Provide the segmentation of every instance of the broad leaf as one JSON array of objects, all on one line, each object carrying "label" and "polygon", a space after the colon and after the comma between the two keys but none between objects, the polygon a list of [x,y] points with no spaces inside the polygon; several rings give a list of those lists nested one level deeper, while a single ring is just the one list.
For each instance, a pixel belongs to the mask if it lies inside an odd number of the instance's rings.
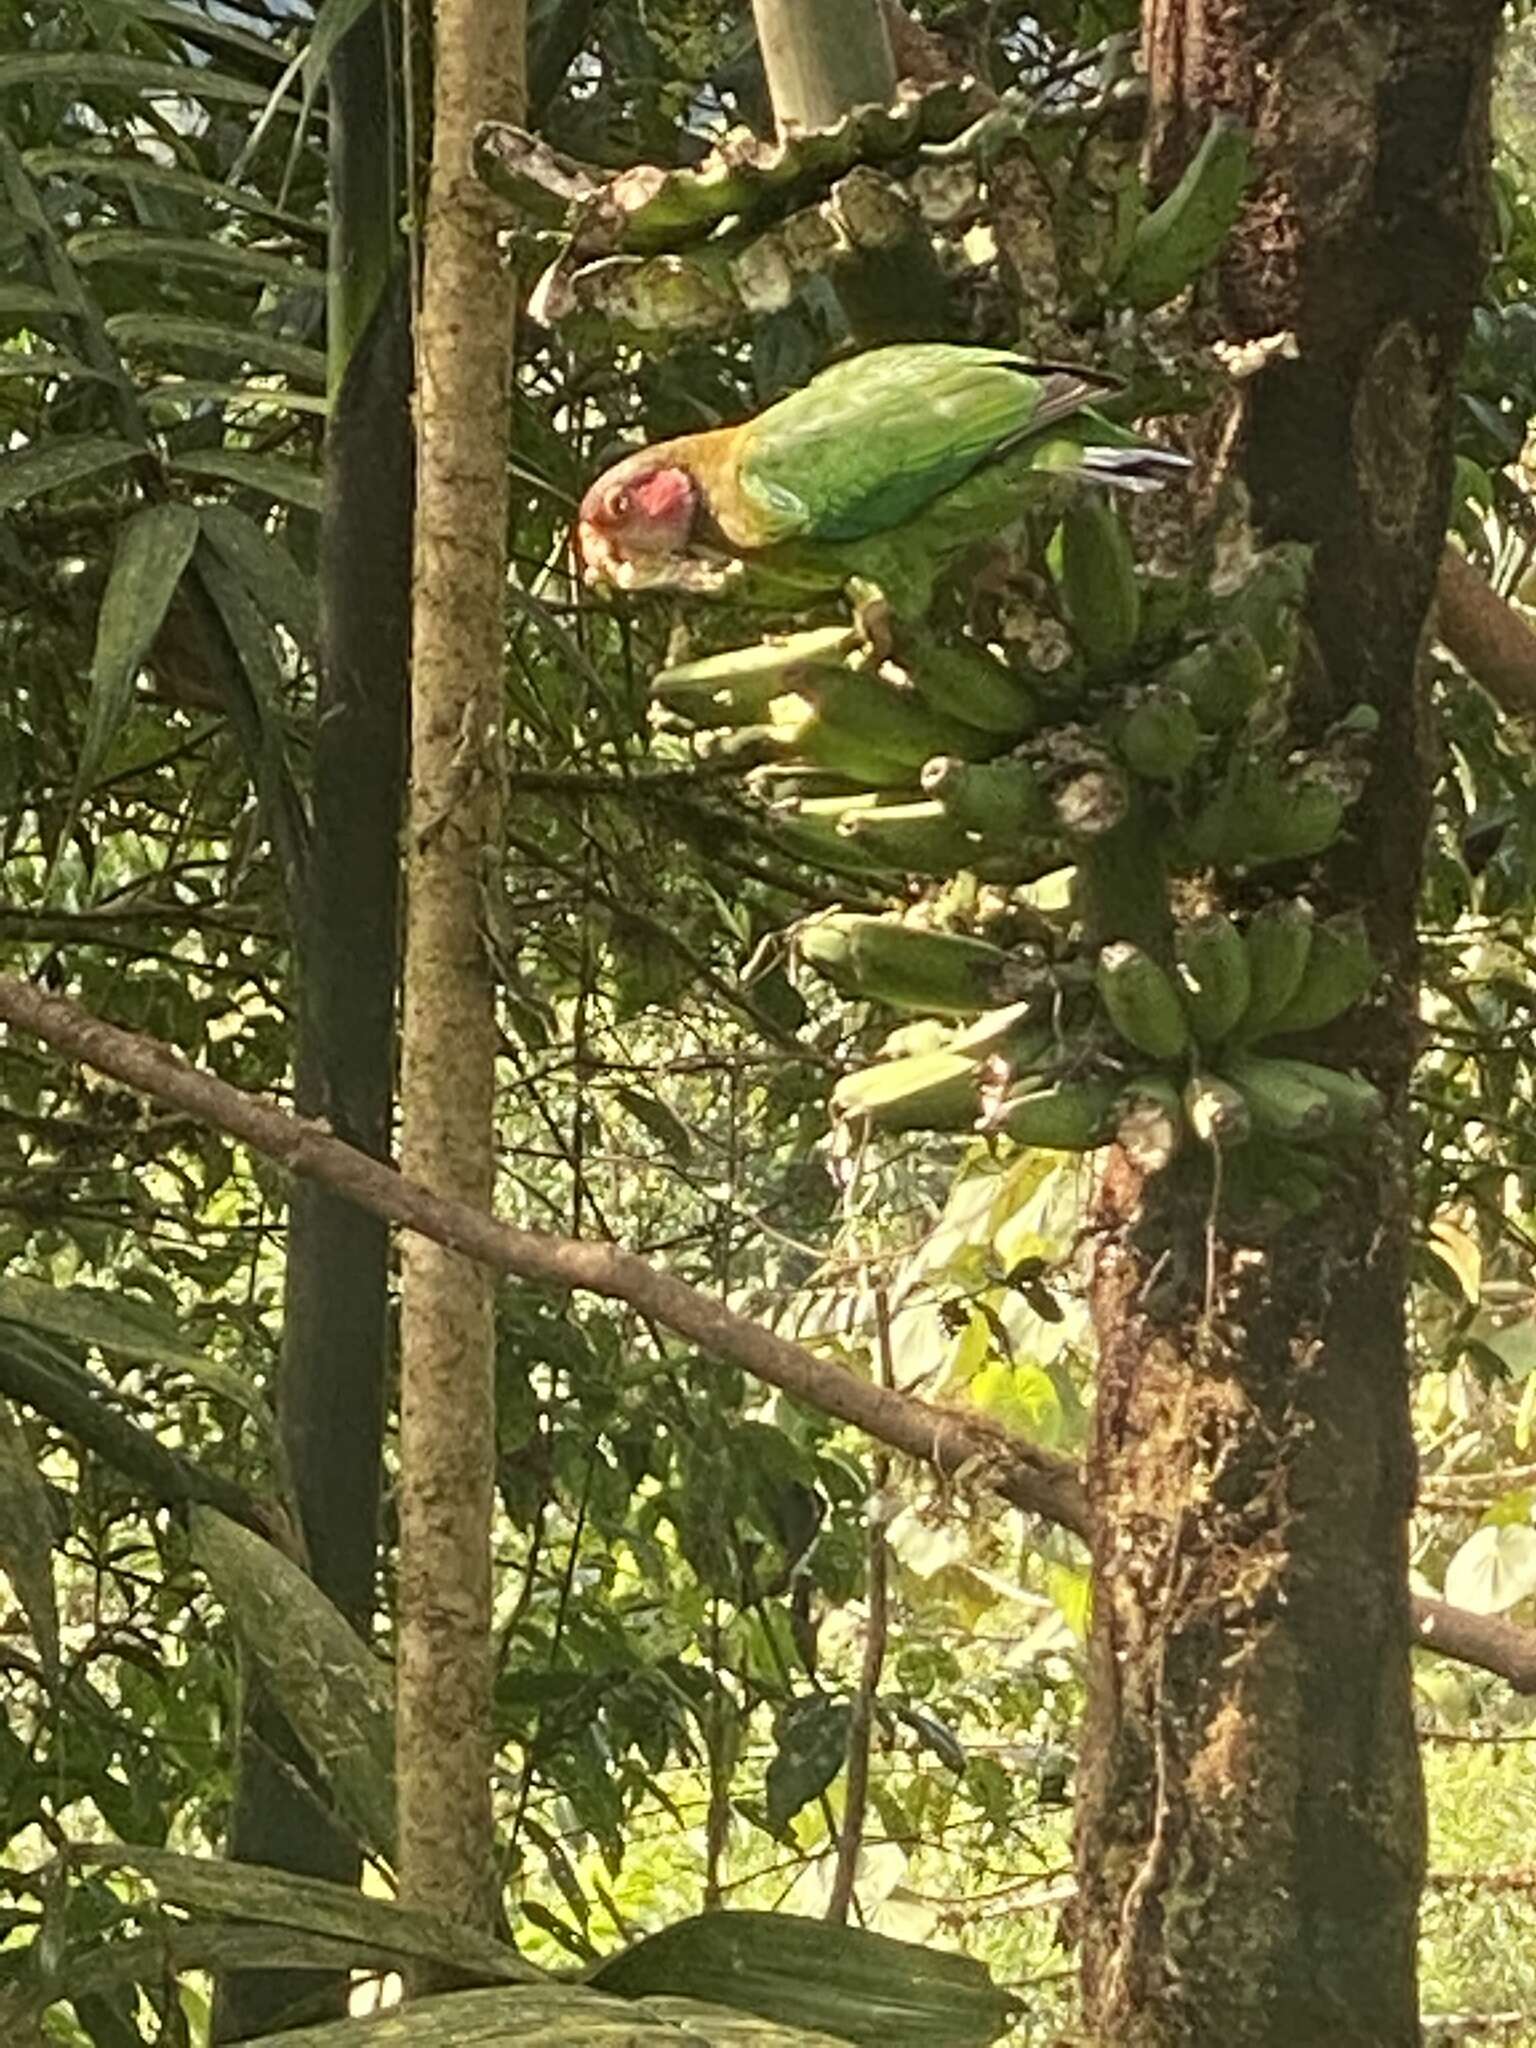
[{"label": "broad leaf", "polygon": [[0,1278],[0,1318],[130,1359],[201,1372],[206,1362],[202,1352],[186,1344],[173,1320],[146,1302],[80,1286],[57,1287],[17,1273]]},{"label": "broad leaf", "polygon": [[333,1792],[339,1810],[370,1850],[390,1854],[394,1831],[393,1720],[389,1677],[343,1615],[298,1566],[254,1533],[211,1509],[198,1507],[190,1513],[194,1554],[259,1668],[265,1684]]},{"label": "broad leaf", "polygon": [[262,456],[235,449],[191,450],[177,457],[173,466],[178,470],[219,478],[272,499],[318,512],[323,505],[323,482],[313,471],[279,457]]},{"label": "broad leaf", "polygon": [[1014,1998],[993,1984],[985,1967],[972,1959],[810,1919],[760,1912],[715,1912],[664,1929],[589,1973],[588,1981],[602,1989],[636,1997],[663,1992],[731,2005],[792,2026],[811,2028],[868,2048],[979,2048],[1001,2037],[1018,2009]]},{"label": "broad leaf", "polygon": [[647,2048],[708,2048],[838,2048],[837,2038],[744,2017],[740,2012],[673,1997],[631,2003],[580,1987],[552,1985],[514,1990],[476,1990],[413,2001],[407,2013],[395,2009],[360,2020],[345,2020],[248,2040],[246,2048],[402,2048],[498,2048]]},{"label": "broad leaf", "polygon": [[0,455],[0,510],[10,510],[43,493],[99,473],[123,466],[144,454],[142,447],[124,439],[108,436],[78,436],[49,441],[18,452]]},{"label": "broad leaf", "polygon": [[1536,1529],[1521,1524],[1498,1524],[1479,1528],[1452,1557],[1445,1576],[1445,1599],[1474,1613],[1489,1615],[1503,1612],[1536,1593]]},{"label": "broad leaf", "polygon": [[199,530],[198,512],[191,506],[166,503],[147,506],[135,513],[122,528],[99,612],[85,733],[75,779],[75,803],[92,787],[129,708],[136,676],[150,653],[196,543]]},{"label": "broad leaf", "polygon": [[824,1792],[840,1772],[846,1752],[849,1709],[845,1701],[814,1699],[800,1703],[786,1715],[778,1748],[766,1772],[766,1810],[770,1828],[781,1835],[795,1815]]},{"label": "broad leaf", "polygon": [[319,598],[313,583],[279,539],[234,506],[210,504],[201,507],[202,528],[211,546],[252,595],[268,620],[285,628],[310,658],[318,659],[320,648]]},{"label": "broad leaf", "polygon": [[48,1498],[27,1433],[7,1401],[0,1397],[0,1564],[29,1623],[44,1670],[52,1679],[59,1671],[59,1634],[53,1575],[54,1524]]}]

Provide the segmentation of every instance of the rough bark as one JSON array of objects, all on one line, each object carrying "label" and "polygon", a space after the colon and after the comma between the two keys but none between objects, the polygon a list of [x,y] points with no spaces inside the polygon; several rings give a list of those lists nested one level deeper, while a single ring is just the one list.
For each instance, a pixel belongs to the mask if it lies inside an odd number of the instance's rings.
[{"label": "rough bark", "polygon": [[[400,161],[392,17],[374,8],[339,42],[328,67],[332,289],[328,323],[332,404],[327,436],[321,573],[324,646],[312,756],[312,832],[295,902],[296,1098],[301,1114],[323,1117],[340,1137],[381,1159],[390,1153],[398,957],[399,838],[403,799],[409,611],[412,462],[408,267],[399,224]],[[289,1207],[283,1344],[276,1402],[310,1569],[316,1582],[365,1636],[370,1632],[376,1565],[388,1310],[388,1231],[381,1219],[319,1184],[297,1184]],[[346,1884],[358,1881],[361,1854],[295,1781],[300,1759],[280,1713],[257,1692],[250,1701],[227,1849],[233,1857]],[[214,2036],[222,2041],[265,2032],[293,2010],[311,2017],[344,2012],[348,1978],[268,1969],[234,1973],[220,1984]]]},{"label": "rough bark", "polygon": [[[417,348],[418,492],[414,574],[414,657],[402,1081],[402,1157],[406,1171],[440,1194],[487,1207],[493,1182],[494,1000],[482,935],[484,863],[494,842],[507,518],[506,440],[514,300],[512,276],[498,244],[496,205],[471,172],[471,139],[479,121],[521,119],[524,98],[525,8],[521,0],[440,0],[435,21],[434,125]],[[490,1764],[490,1539],[494,1438],[491,1277],[443,1246],[413,1237],[402,1252],[398,1783],[401,1892],[411,1903],[487,1926],[493,1905]]]},{"label": "rough bark", "polygon": [[[1192,1178],[1142,1185],[1125,1160],[1112,1161],[1098,1207],[1095,1300],[1101,1371],[1089,1479],[1097,1591],[1079,1817],[1080,1924],[1090,2038],[1122,2048],[1211,2043],[1213,2048],[1405,2048],[1419,2039],[1414,1950],[1425,1824],[1410,1708],[1405,1530],[1414,1485],[1404,1321],[1407,1225],[1399,1151],[1389,1142],[1344,1170],[1319,1216],[1265,1244],[1244,1244]],[[1454,376],[1482,262],[1493,0],[1359,0],[1348,8],[1301,0],[1151,0],[1146,17],[1154,176],[1171,181],[1217,106],[1237,111],[1255,130],[1260,176],[1220,270],[1220,317],[1234,341],[1289,331],[1296,345],[1245,384],[1231,442],[1261,535],[1315,543],[1310,649],[1296,709],[1302,737],[1363,700],[1381,716],[1373,780],[1317,892],[1320,907],[1365,906],[1389,991],[1348,1045],[1401,1107],[1413,1044],[1414,925],[1431,771],[1419,682],[1424,628],[1445,538]]]}]

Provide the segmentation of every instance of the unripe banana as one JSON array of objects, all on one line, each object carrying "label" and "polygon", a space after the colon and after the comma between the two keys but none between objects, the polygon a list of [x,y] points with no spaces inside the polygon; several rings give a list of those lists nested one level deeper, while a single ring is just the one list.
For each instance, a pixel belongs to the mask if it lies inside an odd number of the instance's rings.
[{"label": "unripe banana", "polygon": [[1037,729],[1042,717],[1038,702],[1029,684],[979,646],[963,641],[944,642],[927,635],[903,637],[902,665],[911,674],[919,696],[937,712],[1005,740],[1014,741]]},{"label": "unripe banana", "polygon": [[910,762],[887,755],[860,735],[829,726],[805,699],[781,696],[773,704],[773,723],[739,728],[706,745],[706,758],[713,760],[781,761],[872,790],[909,789],[914,775]]},{"label": "unripe banana", "polygon": [[892,1007],[933,1015],[971,1016],[986,1007],[1008,955],[985,942],[958,935],[927,931],[895,920],[850,913],[831,913],[805,921],[797,930],[799,954],[843,994],[882,1002]]},{"label": "unripe banana", "polygon": [[936,799],[956,826],[990,839],[1010,839],[1047,828],[1052,821],[1052,811],[1032,766],[1018,757],[984,763],[969,762],[950,756],[939,756],[925,763],[919,780],[925,793]]},{"label": "unripe banana", "polygon": [[1216,1046],[1236,1028],[1248,1008],[1251,994],[1250,965],[1243,939],[1230,918],[1216,911],[1176,928],[1175,951],[1184,1005],[1196,1038],[1205,1046]]},{"label": "unripe banana", "polygon": [[1239,1089],[1248,1107],[1254,1131],[1263,1135],[1290,1141],[1318,1140],[1327,1136],[1334,1124],[1330,1097],[1278,1061],[1252,1056],[1231,1055],[1224,1061],[1225,1077]]},{"label": "unripe banana", "polygon": [[1118,1083],[1104,1080],[1088,1079],[1058,1082],[1005,1096],[988,1114],[983,1128],[991,1135],[1004,1135],[1025,1146],[1074,1151],[1089,1150],[1107,1141],[1113,1132]]},{"label": "unripe banana", "polygon": [[1315,928],[1304,973],[1293,997],[1272,1021],[1268,1036],[1287,1036],[1322,1029],[1362,999],[1376,979],[1377,967],[1370,947],[1363,914],[1349,911],[1328,919]]},{"label": "unripe banana", "polygon": [[837,842],[877,861],[881,867],[924,876],[948,876],[972,866],[978,849],[938,802],[891,803],[847,814],[835,829]]},{"label": "unripe banana", "polygon": [[1312,552],[1306,544],[1286,542],[1273,545],[1261,554],[1244,584],[1220,602],[1219,613],[1224,627],[1243,627],[1253,635],[1267,664],[1288,670],[1295,656],[1300,612],[1305,599]]},{"label": "unripe banana", "polygon": [[831,1105],[835,1115],[888,1131],[956,1131],[973,1127],[980,1108],[980,1078],[976,1060],[940,1049],[885,1061],[841,1078],[832,1091]]},{"label": "unripe banana", "polygon": [[1251,864],[1312,858],[1333,843],[1342,827],[1347,801],[1335,779],[1323,768],[1312,768],[1288,779],[1282,786],[1281,802],[1256,824]]},{"label": "unripe banana", "polygon": [[1249,921],[1243,938],[1250,972],[1250,996],[1242,1024],[1242,1037],[1252,1040],[1263,1036],[1297,993],[1305,971],[1312,942],[1313,910],[1303,898],[1278,899],[1262,907]]},{"label": "unripe banana", "polygon": [[1157,684],[1144,691],[1124,719],[1119,735],[1119,754],[1134,773],[1153,780],[1178,781],[1192,765],[1201,748],[1201,728],[1188,698],[1181,691]]},{"label": "unripe banana", "polygon": [[1218,113],[1190,164],[1169,196],[1137,226],[1127,261],[1115,284],[1114,299],[1143,312],[1176,297],[1210,265],[1237,218],[1250,173],[1249,135],[1229,114]]},{"label": "unripe banana", "polygon": [[877,1055],[881,1060],[894,1060],[916,1055],[948,1050],[955,1035],[953,1026],[935,1018],[921,1018],[897,1027],[882,1040]]},{"label": "unripe banana", "polygon": [[1092,668],[1107,671],[1125,660],[1135,643],[1139,624],[1140,600],[1133,550],[1127,532],[1108,497],[1085,491],[1068,505],[1061,523],[1061,594],[1067,618],[1082,654]]},{"label": "unripe banana", "polygon": [[1039,998],[1030,997],[987,1012],[955,1034],[947,1048],[977,1060],[995,1056],[1021,1063],[1043,1056],[1052,1042],[1049,1030],[1038,1022],[1042,1005]]},{"label": "unripe banana", "polygon": [[1247,1098],[1232,1082],[1211,1074],[1201,1074],[1191,1079],[1184,1091],[1183,1104],[1190,1126],[1203,1142],[1216,1149],[1224,1149],[1246,1142],[1252,1130],[1252,1118]]},{"label": "unripe banana", "polygon": [[655,674],[651,694],[671,712],[697,726],[738,726],[763,720],[773,699],[791,690],[814,668],[841,668],[845,657],[858,643],[858,634],[845,626],[792,635],[674,665]]},{"label": "unripe banana", "polygon": [[810,706],[822,727],[851,737],[916,770],[935,754],[951,753],[974,759],[997,750],[998,741],[932,710],[911,691],[897,687],[868,672],[844,667],[807,672],[794,690],[774,700],[769,713],[770,723],[793,727]]},{"label": "unripe banana", "polygon": [[1139,1050],[1158,1060],[1175,1059],[1189,1047],[1189,1025],[1173,981],[1153,958],[1133,943],[1117,941],[1102,949],[1096,972],[1096,984],[1107,1015],[1118,1034]]},{"label": "unripe banana", "polygon": [[1238,726],[1264,695],[1269,679],[1269,667],[1253,634],[1242,624],[1229,628],[1158,670],[1158,680],[1186,695],[1201,730],[1220,733]]},{"label": "unripe banana", "polygon": [[890,855],[883,856],[877,843],[857,843],[841,831],[846,821],[880,810],[903,810],[907,806],[894,794],[863,792],[852,796],[800,797],[774,805],[767,816],[775,839],[802,859],[833,867],[870,874],[914,872]]},{"label": "unripe banana", "polygon": [[1146,1074],[1135,1077],[1123,1090],[1117,1105],[1116,1141],[1144,1175],[1159,1172],[1171,1161],[1181,1142],[1186,1122],[1178,1088],[1163,1074]]},{"label": "unripe banana", "polygon": [[1339,1136],[1353,1135],[1373,1129],[1385,1115],[1385,1099],[1374,1085],[1354,1070],[1342,1070],[1303,1060],[1286,1058],[1273,1061],[1298,1080],[1316,1089],[1328,1099],[1332,1114],[1331,1132]]}]

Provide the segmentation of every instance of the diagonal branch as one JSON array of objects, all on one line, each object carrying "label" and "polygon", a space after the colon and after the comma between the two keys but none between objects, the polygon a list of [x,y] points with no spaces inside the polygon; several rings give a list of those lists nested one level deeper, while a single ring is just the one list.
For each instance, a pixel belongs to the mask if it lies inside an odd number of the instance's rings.
[{"label": "diagonal branch", "polygon": [[[0,1020],[42,1039],[58,1051],[243,1142],[296,1174],[322,1182],[347,1199],[499,1271],[624,1302],[707,1352],[948,1476],[964,1473],[1011,1503],[1086,1538],[1090,1524],[1086,1499],[1071,1461],[1010,1435],[977,1415],[937,1407],[898,1390],[865,1382],[619,1247],[516,1228],[458,1201],[447,1200],[334,1137],[321,1124],[306,1122],[191,1065],[167,1045],[117,1028],[13,976],[0,976]],[[1501,1617],[1480,1617],[1435,1600],[1414,1599],[1415,1643],[1501,1676],[1519,1693],[1536,1693],[1536,1632]]]},{"label": "diagonal branch", "polygon": [[1509,717],[1523,719],[1536,718],[1536,632],[1495,591],[1473,565],[1453,547],[1445,547],[1437,581],[1436,628],[1439,639],[1471,677]]}]

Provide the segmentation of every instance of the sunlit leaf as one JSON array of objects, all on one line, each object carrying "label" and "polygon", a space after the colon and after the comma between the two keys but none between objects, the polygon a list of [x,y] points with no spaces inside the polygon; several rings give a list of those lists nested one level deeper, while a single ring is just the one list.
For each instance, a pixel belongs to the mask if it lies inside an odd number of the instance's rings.
[{"label": "sunlit leaf", "polygon": [[1478,1528],[1452,1557],[1445,1575],[1445,1598],[1475,1614],[1500,1614],[1536,1592],[1536,1529],[1521,1524],[1497,1524]]}]

